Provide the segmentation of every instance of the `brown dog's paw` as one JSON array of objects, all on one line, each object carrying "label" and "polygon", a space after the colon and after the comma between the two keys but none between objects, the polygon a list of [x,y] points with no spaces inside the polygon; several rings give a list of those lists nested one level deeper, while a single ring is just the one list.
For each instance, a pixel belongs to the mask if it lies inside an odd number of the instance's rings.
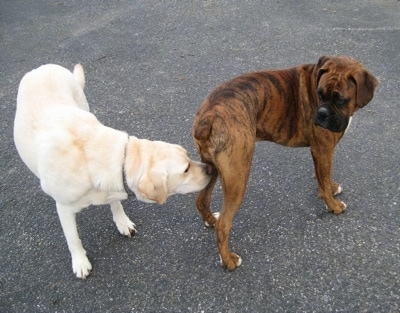
[{"label": "brown dog's paw", "polygon": [[221,265],[226,267],[229,271],[232,271],[243,264],[243,260],[240,256],[235,253],[231,252],[227,260],[223,260],[220,254],[220,263]]},{"label": "brown dog's paw", "polygon": [[220,214],[219,212],[213,212],[215,213],[211,213],[213,214],[209,216],[208,220],[204,221],[205,226],[210,227],[214,227],[216,222],[219,218]]},{"label": "brown dog's paw", "polygon": [[326,205],[326,209],[331,212],[337,215],[342,213],[345,209],[346,210],[347,205],[344,202],[340,201],[336,201],[335,206],[332,208],[328,207],[328,205]]},{"label": "brown dog's paw", "polygon": [[341,193],[343,190],[340,184],[334,183],[332,183],[332,192],[333,196],[335,196]]}]

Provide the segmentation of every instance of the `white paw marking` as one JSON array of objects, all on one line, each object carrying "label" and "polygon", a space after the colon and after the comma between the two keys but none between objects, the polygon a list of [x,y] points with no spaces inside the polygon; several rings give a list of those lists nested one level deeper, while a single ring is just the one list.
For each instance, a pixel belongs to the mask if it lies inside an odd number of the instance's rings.
[{"label": "white paw marking", "polygon": [[[343,211],[346,210],[347,206],[343,201],[340,201],[343,205],[344,206]],[[327,211],[332,212],[332,211],[325,203],[325,207]]]},{"label": "white paw marking", "polygon": [[[215,212],[211,214],[216,218],[214,219],[217,219],[218,220],[220,216],[220,213],[219,212]],[[206,221],[204,222],[205,226],[210,227],[215,225],[211,225]]]},{"label": "white paw marking", "polygon": [[[243,261],[243,260],[240,255],[236,255],[238,256],[238,259],[236,263],[236,267],[240,267],[242,265]],[[221,266],[225,265],[224,264],[221,256],[219,253],[219,261]]]},{"label": "white paw marking", "polygon": [[218,220],[220,216],[220,212],[214,212],[213,215],[214,216],[216,220]]},{"label": "white paw marking", "polygon": [[334,196],[335,196],[341,193],[343,190],[341,186],[342,185],[338,185],[338,187],[334,194]]},{"label": "white paw marking", "polygon": [[238,254],[238,259],[236,265],[238,267],[242,265],[243,261],[243,260]]}]

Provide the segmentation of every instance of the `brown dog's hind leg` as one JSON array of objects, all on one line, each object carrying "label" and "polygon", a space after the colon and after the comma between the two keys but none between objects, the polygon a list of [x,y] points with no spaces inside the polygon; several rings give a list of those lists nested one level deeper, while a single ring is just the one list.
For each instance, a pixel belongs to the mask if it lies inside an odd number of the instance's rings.
[{"label": "brown dog's hind leg", "polygon": [[220,174],[223,193],[223,203],[219,218],[215,224],[218,248],[222,263],[230,270],[232,270],[241,265],[242,261],[241,257],[229,250],[229,236],[234,216],[241,204],[244,196],[250,171],[254,147],[254,143],[251,143],[251,140],[244,140],[243,146],[237,145],[230,151],[234,152],[230,155],[224,152],[218,156],[217,166]]},{"label": "brown dog's hind leg", "polygon": [[209,184],[202,190],[199,193],[196,200],[196,205],[198,210],[202,217],[203,221],[204,222],[206,226],[214,226],[216,222],[216,218],[215,217],[210,210],[211,195],[218,177],[218,173],[215,169],[212,174]]}]

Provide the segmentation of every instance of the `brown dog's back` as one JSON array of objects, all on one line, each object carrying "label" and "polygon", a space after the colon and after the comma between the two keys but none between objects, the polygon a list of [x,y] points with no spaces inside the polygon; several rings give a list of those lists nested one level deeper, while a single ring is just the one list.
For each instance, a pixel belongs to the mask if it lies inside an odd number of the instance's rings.
[{"label": "brown dog's back", "polygon": [[[315,88],[309,80],[316,65],[302,65],[297,67],[281,70],[248,73],[237,77],[219,86],[205,99],[196,116],[193,126],[193,134],[195,141],[211,140],[210,136],[214,136],[213,143],[224,141],[225,133],[229,136],[234,130],[250,131],[257,140],[266,140],[289,146],[309,146],[307,136],[298,136],[298,134],[308,133],[309,123],[305,118],[312,115],[311,111],[316,110],[315,99],[300,97],[300,90]],[[214,123],[219,123],[218,132],[212,132]],[[304,114],[304,110],[309,111]],[[314,94],[310,92],[306,94]]]}]

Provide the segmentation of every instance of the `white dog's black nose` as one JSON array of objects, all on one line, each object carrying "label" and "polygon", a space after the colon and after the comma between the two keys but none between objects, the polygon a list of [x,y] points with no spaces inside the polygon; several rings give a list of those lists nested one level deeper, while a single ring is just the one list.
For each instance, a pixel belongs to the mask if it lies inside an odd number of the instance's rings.
[{"label": "white dog's black nose", "polygon": [[208,175],[211,175],[213,173],[214,169],[211,165],[207,164],[205,164],[205,170]]}]

